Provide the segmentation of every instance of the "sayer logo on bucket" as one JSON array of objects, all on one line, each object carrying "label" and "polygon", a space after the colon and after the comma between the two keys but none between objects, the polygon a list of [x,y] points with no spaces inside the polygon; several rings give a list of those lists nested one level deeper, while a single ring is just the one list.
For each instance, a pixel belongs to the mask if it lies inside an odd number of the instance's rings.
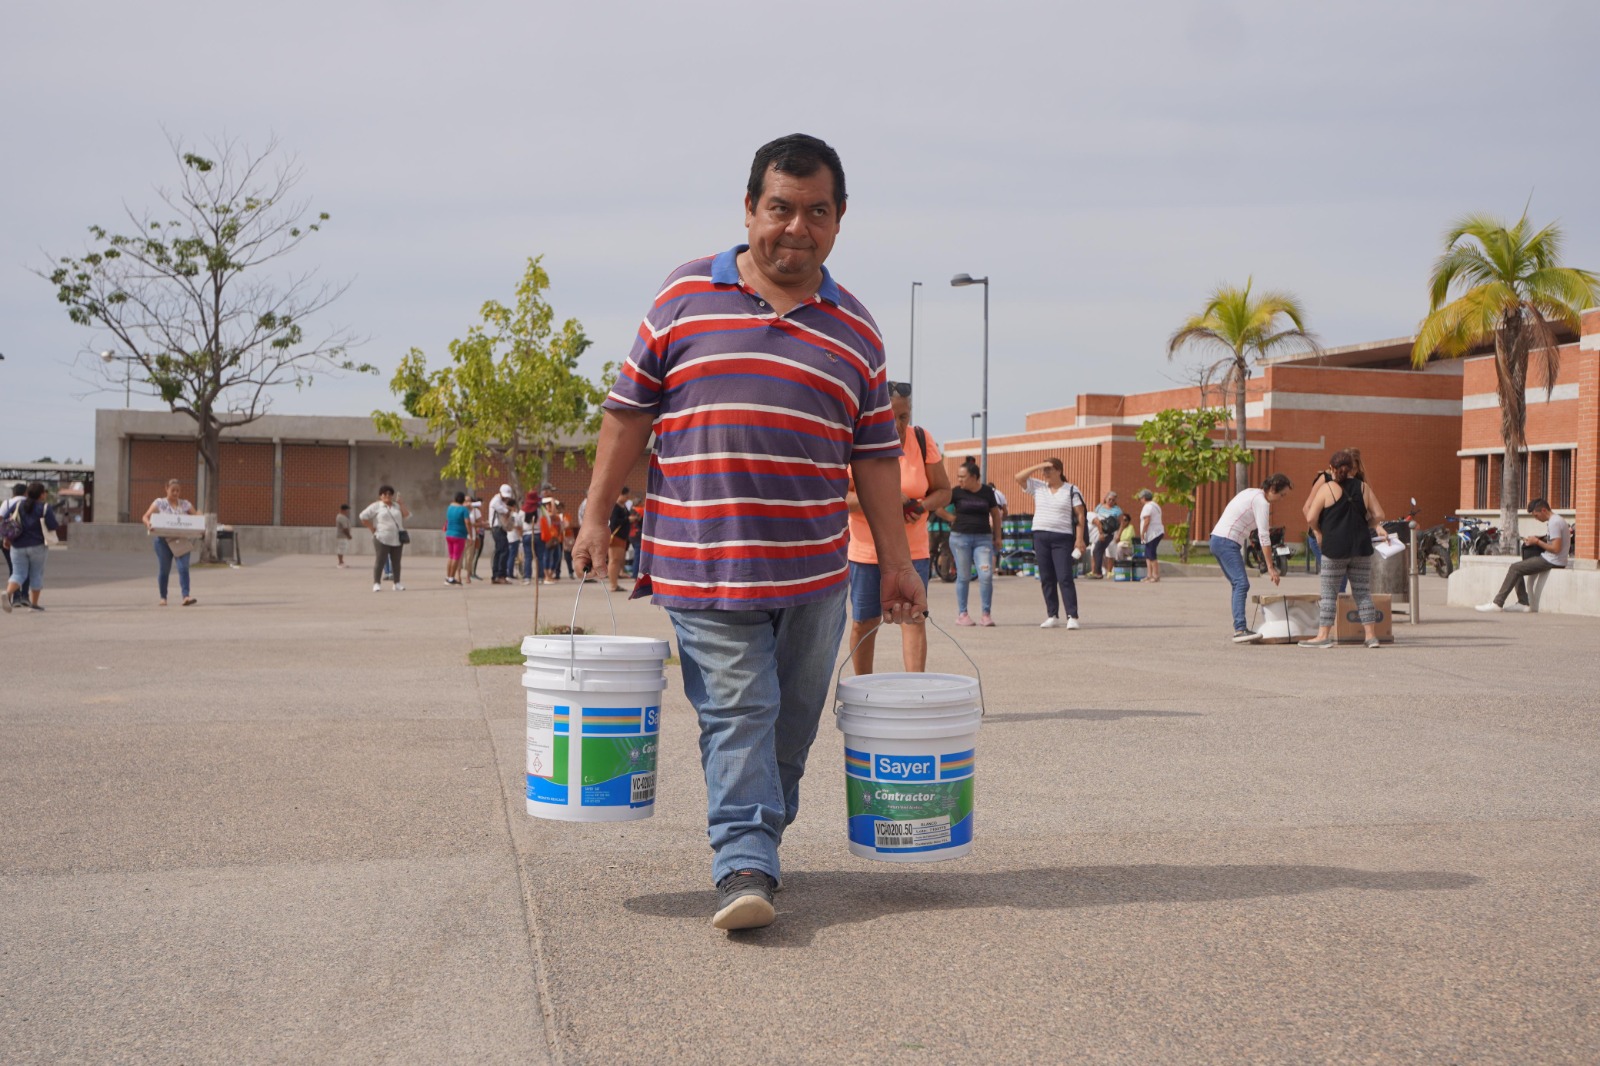
[{"label": "sayer logo on bucket", "polygon": [[903,756],[877,755],[876,760],[876,777],[881,780],[900,781],[930,781],[934,779],[934,768],[935,758],[931,756]]}]

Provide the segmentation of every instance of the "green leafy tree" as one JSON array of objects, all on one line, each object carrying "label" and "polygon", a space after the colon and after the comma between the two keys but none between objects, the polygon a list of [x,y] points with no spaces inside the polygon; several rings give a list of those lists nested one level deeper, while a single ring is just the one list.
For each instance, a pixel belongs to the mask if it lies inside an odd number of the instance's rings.
[{"label": "green leafy tree", "polygon": [[1227,480],[1230,465],[1249,461],[1248,449],[1243,446],[1217,442],[1214,437],[1218,426],[1227,423],[1229,413],[1223,408],[1203,408],[1195,410],[1165,409],[1138,427],[1135,437],[1146,445],[1141,461],[1157,482],[1155,500],[1162,504],[1182,504],[1186,509],[1185,520],[1171,527],[1175,535],[1181,527],[1185,534],[1178,538],[1181,562],[1188,562],[1190,528],[1196,503],[1196,492],[1202,486]]},{"label": "green leafy tree", "polygon": [[1259,362],[1272,355],[1291,350],[1322,351],[1316,336],[1305,329],[1307,317],[1298,299],[1288,292],[1252,293],[1253,277],[1243,288],[1227,285],[1217,287],[1200,313],[1189,318],[1169,339],[1168,358],[1174,357],[1180,349],[1191,344],[1225,354],[1204,370],[1207,378],[1221,372],[1222,387],[1233,395],[1233,442],[1242,452],[1234,463],[1234,491],[1241,491],[1247,486],[1248,464],[1246,414],[1246,386],[1252,362]]},{"label": "green leafy tree", "polygon": [[204,157],[174,138],[170,143],[181,177],[176,188],[157,190],[162,207],[143,212],[127,211],[127,233],[91,225],[88,251],[59,259],[39,275],[53,284],[72,321],[108,333],[121,353],[81,357],[77,367],[102,388],[120,384],[125,371],[134,385],[195,422],[198,450],[204,467],[203,510],[216,514],[220,491],[218,468],[221,434],[267,415],[277,386],[309,387],[316,375],[341,371],[376,373],[375,367],[348,359],[349,335],[340,329],[310,337],[307,322],[343,294],[347,286],[317,282],[315,272],[278,272],[279,263],[320,230],[330,217],[291,197],[303,173],[293,158],[281,158],[276,140],[256,154],[234,141],[211,142]]},{"label": "green leafy tree", "polygon": [[1561,265],[1562,233],[1555,223],[1534,231],[1525,213],[1510,229],[1498,218],[1473,213],[1456,221],[1445,234],[1446,249],[1430,272],[1430,312],[1419,326],[1412,352],[1412,363],[1419,368],[1434,358],[1460,358],[1493,343],[1505,457],[1501,468],[1500,551],[1514,554],[1518,541],[1516,521],[1526,480],[1526,394],[1530,355],[1541,353],[1548,397],[1555,384],[1559,363],[1555,325],[1580,333],[1580,311],[1594,306],[1600,297],[1600,280],[1594,273]]},{"label": "green leafy tree", "polygon": [[[373,411],[376,428],[400,444],[431,444],[437,453],[447,457],[440,476],[479,484],[495,467],[505,470],[519,497],[526,485],[538,484],[559,446],[576,436],[596,433],[606,389],[577,373],[577,361],[591,343],[575,318],[554,329],[554,312],[543,295],[550,282],[539,257],[529,260],[512,308],[492,300],[481,306],[481,322],[449,345],[450,364],[430,371],[425,354],[414,347],[404,356],[389,385],[400,401],[404,411]],[[426,421],[424,431],[414,434],[406,428],[404,414]],[[609,378],[614,366],[607,364],[603,375]]]}]

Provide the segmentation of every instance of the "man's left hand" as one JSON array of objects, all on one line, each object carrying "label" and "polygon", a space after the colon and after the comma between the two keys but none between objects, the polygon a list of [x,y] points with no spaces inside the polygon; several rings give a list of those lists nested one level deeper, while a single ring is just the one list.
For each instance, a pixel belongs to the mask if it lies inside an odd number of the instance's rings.
[{"label": "man's left hand", "polygon": [[880,583],[880,598],[883,612],[882,621],[886,624],[921,624],[927,612],[926,592],[921,579],[913,567],[908,566],[899,570],[883,570]]}]

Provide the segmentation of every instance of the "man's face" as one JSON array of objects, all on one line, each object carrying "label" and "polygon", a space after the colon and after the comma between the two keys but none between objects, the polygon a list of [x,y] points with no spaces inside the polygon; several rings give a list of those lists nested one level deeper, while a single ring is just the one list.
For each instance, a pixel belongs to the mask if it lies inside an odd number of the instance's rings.
[{"label": "man's face", "polygon": [[770,277],[799,284],[809,280],[827,259],[838,233],[843,210],[834,204],[834,177],[829,167],[823,166],[809,177],[801,178],[773,169],[768,169],[759,203],[752,203],[747,193],[745,199],[747,232],[751,255],[760,269]]}]

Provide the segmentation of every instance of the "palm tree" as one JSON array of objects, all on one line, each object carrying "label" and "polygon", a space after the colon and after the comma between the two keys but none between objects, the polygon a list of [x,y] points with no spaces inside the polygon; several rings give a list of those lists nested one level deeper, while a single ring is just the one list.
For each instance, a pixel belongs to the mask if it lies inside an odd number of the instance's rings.
[{"label": "palm tree", "polygon": [[[1559,265],[1562,235],[1555,223],[1533,232],[1525,212],[1509,230],[1500,219],[1474,213],[1460,218],[1445,234],[1446,249],[1432,267],[1430,311],[1419,327],[1412,353],[1413,365],[1420,368],[1432,358],[1460,358],[1493,342],[1505,455],[1502,467],[1500,519],[1501,552],[1514,553],[1517,542],[1516,521],[1525,479],[1526,386],[1531,352],[1542,353],[1548,396],[1555,383],[1559,362],[1554,325],[1580,332],[1580,311],[1594,306],[1600,296],[1600,278],[1591,272]],[[1452,288],[1459,294],[1447,303]]]},{"label": "palm tree", "polygon": [[[1225,391],[1231,388],[1234,404],[1233,443],[1241,448],[1247,447],[1246,414],[1246,385],[1252,361],[1258,362],[1278,351],[1294,345],[1319,354],[1322,349],[1316,337],[1305,329],[1306,314],[1297,297],[1287,292],[1266,292],[1252,296],[1253,277],[1241,288],[1223,284],[1214,290],[1201,313],[1190,318],[1169,338],[1168,359],[1190,342],[1227,353],[1204,371],[1207,378],[1222,370],[1222,386]],[[1247,486],[1248,462],[1237,462],[1234,467],[1235,491],[1241,491]]]}]

